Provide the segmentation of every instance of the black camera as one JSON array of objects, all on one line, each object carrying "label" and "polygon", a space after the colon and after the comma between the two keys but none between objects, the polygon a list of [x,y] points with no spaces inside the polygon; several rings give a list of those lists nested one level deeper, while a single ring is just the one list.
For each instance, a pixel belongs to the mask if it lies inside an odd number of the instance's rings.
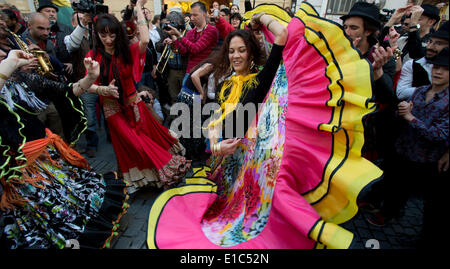
[{"label": "black camera", "polygon": [[86,13],[88,13],[94,16],[101,14],[109,13],[108,12],[108,6],[104,5],[103,6],[104,0],[81,0],[77,3],[78,2],[73,2],[72,5],[73,9],[79,12]]},{"label": "black camera", "polygon": [[392,17],[393,13],[395,13],[396,10],[394,9],[382,9],[382,13],[383,12],[386,14],[381,14],[380,12],[380,18],[381,20],[386,22]]},{"label": "black camera", "polygon": [[162,29],[168,31],[172,30],[171,29],[169,26],[169,25],[173,27],[174,28],[175,28],[179,31],[183,31],[185,30],[185,26],[184,24],[180,24],[173,22],[169,22],[171,23],[165,23],[162,25]]},{"label": "black camera", "polygon": [[151,101],[149,97],[147,96],[142,96],[141,99],[146,103],[150,103]]}]

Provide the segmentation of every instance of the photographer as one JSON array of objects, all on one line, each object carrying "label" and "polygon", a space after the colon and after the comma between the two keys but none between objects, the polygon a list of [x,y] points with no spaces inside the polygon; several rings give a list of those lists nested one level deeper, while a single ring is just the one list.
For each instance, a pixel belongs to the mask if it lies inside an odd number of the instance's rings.
[{"label": "photographer", "polygon": [[179,50],[180,54],[188,54],[188,63],[184,80],[188,77],[191,69],[209,56],[211,52],[215,47],[218,41],[218,30],[213,26],[208,24],[206,20],[207,16],[207,11],[205,5],[201,2],[196,2],[191,5],[191,20],[195,26],[195,28],[187,32],[184,37],[179,30],[169,25],[170,30],[166,31],[171,35],[171,39],[167,40],[168,44],[173,44],[172,48]]}]

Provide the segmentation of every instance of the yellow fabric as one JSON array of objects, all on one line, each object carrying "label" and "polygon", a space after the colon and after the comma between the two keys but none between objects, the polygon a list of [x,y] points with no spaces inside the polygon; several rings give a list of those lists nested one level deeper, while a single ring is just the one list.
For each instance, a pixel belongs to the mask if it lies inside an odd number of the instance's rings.
[{"label": "yellow fabric", "polygon": [[324,249],[326,248],[331,249],[347,249],[350,245],[353,239],[353,234],[346,230],[333,223],[326,222],[321,219],[314,227],[310,233],[310,238],[317,242],[315,249]]},{"label": "yellow fabric", "polygon": [[290,22],[291,18],[287,12],[285,10],[278,6],[273,4],[261,4],[256,7],[252,10],[245,13],[243,16],[244,21],[241,25],[242,30],[246,24],[247,26],[251,21],[251,19],[255,14],[263,12],[275,19],[276,19],[282,24],[285,26]]},{"label": "yellow fabric", "polygon": [[151,209],[149,216],[148,224],[147,243],[149,249],[156,249],[157,247],[155,243],[154,231],[155,231],[158,224],[159,217],[163,210],[165,206],[171,198],[180,195],[184,195],[188,193],[199,192],[208,192],[212,193],[217,191],[217,186],[208,184],[210,183],[205,178],[203,182],[199,177],[198,181],[204,183],[201,185],[190,185],[171,189],[164,192],[156,199]]},{"label": "yellow fabric", "polygon": [[52,3],[58,6],[63,7],[63,6],[66,7],[71,7],[71,4],[69,0],[52,0]]},{"label": "yellow fabric", "polygon": [[[258,82],[256,78],[257,73],[253,73],[246,76],[238,75],[232,76],[229,80],[225,81],[219,93],[218,98],[219,104],[221,105],[221,109],[215,113],[220,115],[220,118],[210,123],[208,127],[212,127],[219,123],[221,123],[229,113],[233,112],[236,106],[239,102],[245,90],[252,88],[257,86]],[[229,94],[225,96],[225,91],[230,88]]]},{"label": "yellow fabric", "polygon": [[317,188],[303,196],[311,204],[325,221],[339,224],[351,219],[357,212],[356,198],[363,187],[382,175],[382,171],[370,162],[361,157],[361,150],[364,143],[364,130],[361,119],[365,115],[375,110],[375,104],[365,102],[372,97],[372,91],[370,77],[370,67],[367,61],[361,58],[357,51],[353,49],[350,42],[338,25],[322,19],[317,19],[317,12],[308,4],[302,3],[296,15],[305,25],[305,37],[308,43],[312,44],[328,63],[326,74],[330,79],[329,89],[331,93],[331,97],[327,103],[329,107],[334,107],[334,114],[330,123],[320,125],[320,130],[333,133],[333,153],[324,173],[323,180]]}]

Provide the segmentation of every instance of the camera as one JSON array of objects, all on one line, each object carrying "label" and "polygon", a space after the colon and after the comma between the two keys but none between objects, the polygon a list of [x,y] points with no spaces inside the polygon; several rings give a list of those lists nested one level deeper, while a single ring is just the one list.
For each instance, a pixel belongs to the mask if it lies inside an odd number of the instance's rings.
[{"label": "camera", "polygon": [[175,22],[171,22],[169,23],[165,23],[162,25],[162,29],[168,31],[172,30],[171,29],[169,26],[169,25],[175,28],[179,31],[184,31],[185,29],[185,25],[183,24],[179,24]]},{"label": "camera", "polygon": [[133,4],[136,4],[137,2],[137,0],[131,0],[132,5]]},{"label": "camera", "polygon": [[88,13],[94,16],[101,14],[108,13],[108,6],[104,5],[102,5],[104,1],[105,0],[81,0],[78,2],[73,2],[72,5],[73,9],[79,12]]},{"label": "camera", "polygon": [[386,21],[387,22],[392,16],[394,12],[395,14],[395,9],[382,9],[382,12],[386,13],[384,14],[380,14],[380,18],[382,21]]},{"label": "camera", "polygon": [[147,96],[142,96],[141,98],[144,102],[145,103],[150,103],[151,101],[149,97]]}]

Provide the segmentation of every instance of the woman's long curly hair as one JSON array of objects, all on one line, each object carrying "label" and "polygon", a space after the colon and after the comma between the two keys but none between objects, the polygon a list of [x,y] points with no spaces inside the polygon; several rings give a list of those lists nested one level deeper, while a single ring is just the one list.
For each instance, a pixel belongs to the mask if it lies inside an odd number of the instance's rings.
[{"label": "woman's long curly hair", "polygon": [[129,40],[127,35],[122,25],[115,16],[108,14],[100,14],[95,23],[95,43],[94,54],[98,54],[98,49],[105,50],[104,46],[99,37],[99,33],[111,33],[116,35],[114,43],[115,50],[114,52],[116,57],[118,57],[122,60],[127,64],[131,64],[131,53],[129,49]]},{"label": "woman's long curly hair", "polygon": [[233,72],[229,58],[229,49],[231,39],[235,37],[239,37],[243,39],[249,54],[248,61],[250,61],[248,67],[251,66],[250,63],[252,60],[254,63],[254,68],[249,72],[254,73],[258,71],[257,66],[263,66],[266,60],[266,57],[264,52],[260,46],[259,43],[253,33],[249,30],[239,29],[240,30],[235,30],[228,34],[224,41],[222,46],[219,51],[214,57],[214,73],[215,83],[217,87],[219,79],[225,77],[229,75]]}]

